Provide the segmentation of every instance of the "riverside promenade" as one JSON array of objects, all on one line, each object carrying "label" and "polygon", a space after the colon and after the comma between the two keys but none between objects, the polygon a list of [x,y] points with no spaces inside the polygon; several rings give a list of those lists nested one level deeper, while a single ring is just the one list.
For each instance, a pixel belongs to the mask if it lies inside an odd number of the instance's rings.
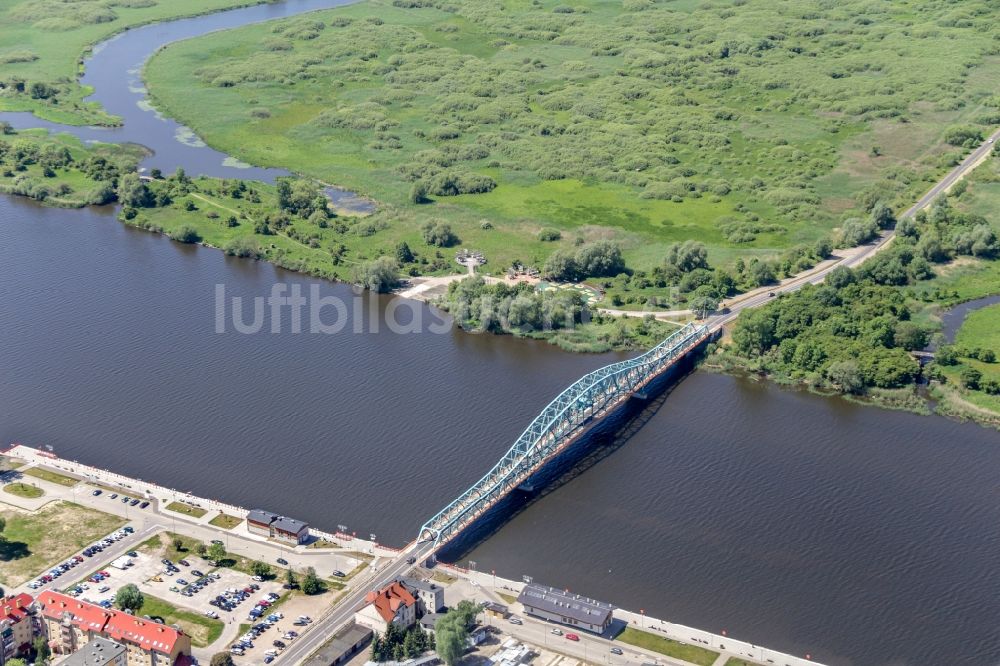
[{"label": "riverside promenade", "polygon": [[[212,519],[221,514],[231,516],[240,520],[240,525],[231,529],[210,525],[221,533],[227,533],[254,540],[266,540],[246,530],[245,519],[250,509],[211,499],[199,497],[187,492],[165,487],[151,482],[125,476],[112,471],[61,458],[52,453],[19,443],[15,443],[0,454],[23,461],[27,465],[37,465],[63,472],[92,484],[108,486],[142,499],[158,502],[161,511],[168,516],[170,512],[164,508],[174,501],[203,509],[206,513],[200,518],[177,514],[175,519],[209,525]],[[331,547],[365,553],[378,557],[394,557],[399,553],[398,549],[380,545],[352,534],[325,531],[310,526],[310,536],[327,543]],[[306,546],[291,546],[283,543],[284,548],[292,550],[304,550]]]},{"label": "riverside promenade", "polygon": [[[168,503],[177,501],[204,509],[206,514],[199,518],[179,514],[173,519],[182,532],[198,529],[202,538],[210,530],[221,536],[232,535],[244,541],[260,542],[258,548],[270,549],[264,559],[271,561],[277,552],[282,552],[298,566],[320,564],[311,558],[339,557],[352,559],[324,562],[325,569],[359,563],[354,559],[363,553],[373,555],[377,569],[387,568],[386,562],[401,558],[401,550],[346,534],[310,529],[310,534],[324,541],[324,548],[292,547],[286,544],[278,545],[248,531],[245,526],[246,508],[201,497],[85,464],[60,458],[52,453],[20,444],[15,444],[0,454],[22,461],[26,468],[38,466],[70,475],[94,485],[101,485],[158,503],[157,515],[162,519],[170,512],[163,509]],[[767,666],[815,666],[818,662],[758,645],[616,607],[613,612],[614,619],[625,625],[665,638],[718,651],[720,658],[711,666],[724,666],[731,657]],[[439,562],[436,567],[459,579],[466,580],[494,601],[506,603],[498,594],[518,595],[526,583]],[[238,517],[242,524],[229,529],[211,525],[211,519],[221,514]],[[649,653],[652,663],[682,665],[686,662]],[[23,500],[25,509],[34,510],[53,499],[51,495],[41,500]],[[164,524],[154,526],[140,525],[143,537],[165,528]],[[374,571],[356,583],[364,588],[374,583]],[[265,553],[248,550],[245,554],[259,557]],[[121,510],[117,503],[112,503],[112,511]],[[236,544],[232,544],[234,551],[242,550]],[[512,611],[521,612],[517,603]],[[283,663],[298,663],[294,658]],[[62,488],[63,494],[68,494],[70,489]],[[323,623],[319,621],[314,628],[320,628]],[[58,492],[58,486],[48,492]],[[594,638],[586,635],[585,642]],[[574,648],[567,644],[564,649]]]}]

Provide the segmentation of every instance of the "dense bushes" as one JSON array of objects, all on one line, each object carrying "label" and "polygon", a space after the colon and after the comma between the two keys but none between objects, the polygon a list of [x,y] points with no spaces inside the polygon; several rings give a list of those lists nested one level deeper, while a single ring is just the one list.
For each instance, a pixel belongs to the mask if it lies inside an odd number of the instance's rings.
[{"label": "dense bushes", "polygon": [[836,283],[819,286],[808,285],[796,292],[783,296],[764,308],[743,312],[733,331],[733,349],[738,355],[757,359],[762,369],[792,376],[812,378],[817,383],[830,383],[847,392],[860,392],[865,387],[897,388],[912,383],[920,366],[906,351],[926,342],[926,331],[909,321],[910,312],[900,291],[858,277],[848,269],[840,269]]},{"label": "dense bushes", "polygon": [[566,250],[555,250],[544,263],[543,274],[546,278],[561,281],[573,281],[588,277],[614,276],[626,270],[620,247],[611,241],[598,241],[581,246],[574,254]]}]

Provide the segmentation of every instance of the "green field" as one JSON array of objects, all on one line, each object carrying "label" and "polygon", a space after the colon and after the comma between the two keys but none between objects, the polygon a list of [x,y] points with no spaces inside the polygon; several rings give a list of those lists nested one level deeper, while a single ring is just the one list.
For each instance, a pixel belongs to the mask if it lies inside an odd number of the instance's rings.
[{"label": "green field", "polygon": [[175,501],[165,506],[165,509],[171,511],[195,518],[201,518],[208,512],[204,509],[180,502]]},{"label": "green field", "polygon": [[995,354],[1000,354],[1000,305],[993,305],[970,313],[961,326],[955,338],[955,346],[959,351],[959,363],[953,366],[940,366],[948,380],[949,389],[957,393],[957,397],[974,406],[964,411],[984,410],[1000,417],[1000,394],[991,394],[985,391],[983,386],[977,390],[961,387],[962,371],[969,367],[979,372],[982,385],[990,381],[1000,382],[1000,365],[997,361],[985,362],[969,355],[969,351],[977,348],[993,350]]},{"label": "green field", "polygon": [[165,624],[171,625],[176,624],[191,637],[193,646],[204,647],[213,643],[219,638],[224,628],[224,623],[219,620],[206,617],[198,613],[177,608],[168,602],[144,593],[144,602],[142,606],[136,613],[139,617],[146,615],[163,620]]},{"label": "green field", "polygon": [[72,487],[79,483],[78,479],[43,468],[37,467],[33,467],[24,471],[23,474],[44,480],[49,482],[68,487]]},{"label": "green field", "polygon": [[[234,30],[173,44],[149,61],[146,80],[157,105],[193,128],[209,143],[250,163],[284,167],[370,195],[385,205],[373,220],[372,251],[383,251],[401,239],[412,239],[424,219],[446,218],[464,246],[485,251],[491,272],[503,271],[514,259],[537,267],[556,248],[605,237],[621,243],[629,267],[642,271],[661,265],[668,244],[693,238],[709,244],[712,263],[726,265],[745,253],[766,256],[831,235],[847,215],[861,215],[874,198],[908,203],[961,154],[966,139],[948,132],[956,124],[980,133],[999,121],[994,81],[1000,72],[987,14],[969,6],[891,3],[875,18],[865,18],[867,3],[747,2],[722,6],[643,0],[583,0],[570,6],[550,0],[485,3],[471,0],[436,3],[371,0],[352,6]],[[561,240],[544,243],[535,238],[544,227],[561,231]],[[414,188],[427,191],[429,203],[411,203]]]},{"label": "green field", "polygon": [[44,491],[36,486],[20,482],[3,485],[3,491],[14,496],[30,499],[40,498],[44,495]]},{"label": "green field", "polygon": [[59,502],[46,505],[42,510],[29,513],[16,511],[0,510],[0,516],[6,520],[6,526],[2,534],[4,538],[0,543],[0,582],[6,586],[16,586],[35,576],[84,547],[124,525],[125,521],[118,517],[67,502]]},{"label": "green field", "polygon": [[675,641],[633,627],[627,627],[615,640],[686,661],[701,666],[711,666],[718,657],[719,653],[708,649]]},{"label": "green field", "polygon": [[228,530],[240,525],[243,521],[238,518],[222,513],[221,513],[211,519],[210,524],[217,527]]},{"label": "green field", "polygon": [[[83,98],[91,92],[76,82],[84,54],[91,46],[125,29],[145,23],[214,11],[237,6],[256,4],[255,0],[74,0],[70,3],[59,0],[0,0],[0,91],[0,111],[30,111],[47,120],[69,124],[115,124],[117,119],[107,114],[95,102],[84,102]],[[34,83],[43,83],[46,88],[31,92]],[[20,80],[23,91],[18,90]]]}]

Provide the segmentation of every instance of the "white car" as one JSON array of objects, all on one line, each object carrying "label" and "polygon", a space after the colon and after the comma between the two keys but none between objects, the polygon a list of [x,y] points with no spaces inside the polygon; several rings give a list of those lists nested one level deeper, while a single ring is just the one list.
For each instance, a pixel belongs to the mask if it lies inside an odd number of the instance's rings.
[{"label": "white car", "polygon": [[205,611],[204,615],[207,617],[211,618],[216,619],[220,616],[216,612],[212,610],[207,610],[209,611]]}]

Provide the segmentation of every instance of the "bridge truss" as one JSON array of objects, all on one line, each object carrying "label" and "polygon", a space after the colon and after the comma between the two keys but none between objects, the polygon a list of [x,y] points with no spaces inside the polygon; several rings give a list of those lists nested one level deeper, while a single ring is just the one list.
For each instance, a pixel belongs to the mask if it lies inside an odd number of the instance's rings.
[{"label": "bridge truss", "polygon": [[632,359],[611,364],[584,375],[555,398],[531,423],[502,458],[487,474],[421,527],[418,540],[444,543],[460,533],[499,500],[522,483],[546,462],[565,448],[592,420],[601,418],[706,339],[710,332],[707,326],[691,323],[678,330],[649,351]]}]

